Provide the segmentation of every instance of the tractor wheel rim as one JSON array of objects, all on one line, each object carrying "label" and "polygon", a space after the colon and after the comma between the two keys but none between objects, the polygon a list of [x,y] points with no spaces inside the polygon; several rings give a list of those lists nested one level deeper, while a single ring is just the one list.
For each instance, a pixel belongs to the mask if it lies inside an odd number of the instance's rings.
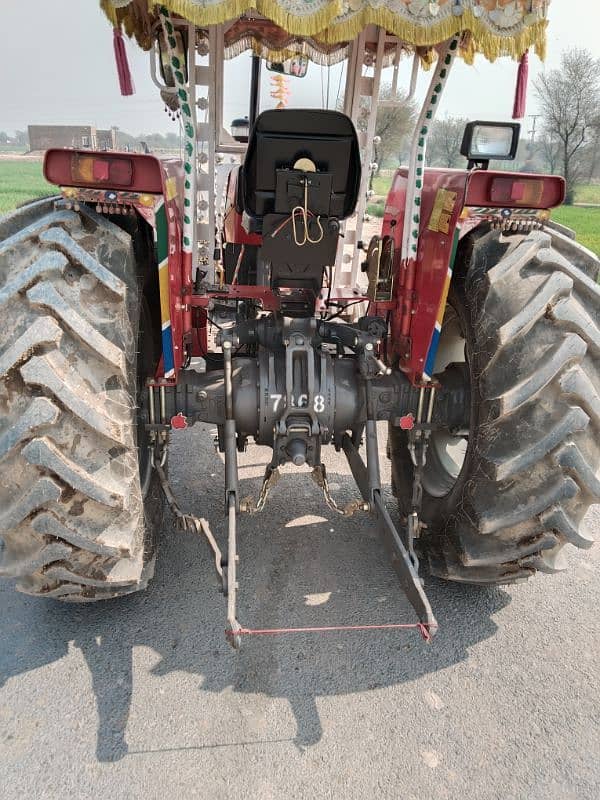
[{"label": "tractor wheel rim", "polygon": [[[422,480],[423,486],[429,495],[440,498],[448,494],[456,484],[465,462],[468,445],[468,435],[452,435],[446,430],[432,431],[427,452],[427,459],[423,472]],[[467,364],[465,375],[469,375],[466,354],[466,343],[459,316],[454,308],[448,304],[442,325],[434,370],[434,374],[440,374],[451,363]]]}]

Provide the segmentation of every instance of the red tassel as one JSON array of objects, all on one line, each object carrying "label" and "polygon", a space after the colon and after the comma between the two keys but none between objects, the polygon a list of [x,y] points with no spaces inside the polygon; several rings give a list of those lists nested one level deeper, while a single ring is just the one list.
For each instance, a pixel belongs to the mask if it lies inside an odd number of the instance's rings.
[{"label": "red tassel", "polygon": [[526,113],[528,74],[528,52],[524,52],[519,64],[518,70],[513,112],[513,119],[522,119]]},{"label": "red tassel", "polygon": [[120,29],[116,26],[113,30],[113,43],[116,63],[120,87],[121,95],[128,96],[134,94],[134,87],[128,62],[124,39]]}]

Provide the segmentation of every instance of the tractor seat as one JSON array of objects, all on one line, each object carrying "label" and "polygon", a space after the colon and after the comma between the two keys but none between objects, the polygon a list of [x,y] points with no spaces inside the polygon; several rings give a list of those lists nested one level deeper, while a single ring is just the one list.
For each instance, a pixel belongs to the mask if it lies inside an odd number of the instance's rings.
[{"label": "tractor seat", "polygon": [[296,206],[305,204],[314,215],[344,219],[353,213],[358,197],[361,175],[361,166],[358,139],[353,123],[345,114],[331,110],[282,109],[266,111],[259,115],[252,130],[245,159],[240,171],[238,202],[247,221],[244,225],[257,232],[261,231],[264,217],[270,214],[289,215]]}]

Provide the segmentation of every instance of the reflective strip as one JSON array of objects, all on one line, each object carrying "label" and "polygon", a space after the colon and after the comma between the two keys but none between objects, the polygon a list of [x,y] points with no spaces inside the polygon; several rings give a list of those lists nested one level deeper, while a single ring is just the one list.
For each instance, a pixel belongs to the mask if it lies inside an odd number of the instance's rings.
[{"label": "reflective strip", "polygon": [[174,373],[174,362],[172,333],[170,317],[170,300],[168,254],[168,228],[164,201],[161,201],[155,210],[156,225],[155,229],[156,245],[156,252],[158,263],[159,291],[160,295],[162,351],[163,355],[164,374],[166,378]]},{"label": "reflective strip", "polygon": [[159,266],[159,285],[160,297],[161,319],[161,324],[170,323],[169,287],[168,261]]},{"label": "reflective strip", "polygon": [[164,368],[164,377],[171,377],[174,373],[174,365],[172,341],[172,331],[170,321],[163,326],[162,331],[163,362]]},{"label": "reflective strip", "polygon": [[454,267],[459,239],[459,228],[456,228],[454,235],[450,261],[442,293],[438,310],[437,318],[427,356],[423,376],[423,380],[430,380],[434,367],[439,343],[442,324],[446,308],[447,299]]}]

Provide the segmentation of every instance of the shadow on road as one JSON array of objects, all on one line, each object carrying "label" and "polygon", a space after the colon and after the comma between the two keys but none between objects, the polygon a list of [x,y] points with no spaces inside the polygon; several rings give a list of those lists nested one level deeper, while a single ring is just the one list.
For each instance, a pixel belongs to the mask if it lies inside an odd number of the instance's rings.
[{"label": "shadow on road", "polygon": [[[132,697],[133,648],[149,647],[161,657],[151,674],[162,676],[178,670],[201,676],[201,693],[220,692],[231,686],[235,692],[287,698],[294,713],[297,729],[294,741],[298,747],[310,747],[323,737],[316,701],[320,697],[365,691],[410,681],[465,660],[470,647],[494,635],[497,628],[492,617],[511,600],[500,589],[484,589],[428,580],[426,588],[441,628],[432,645],[426,645],[415,631],[341,633],[245,638],[243,651],[234,654],[224,640],[225,600],[216,590],[208,554],[202,542],[187,535],[165,535],[154,581],[145,593],[99,605],[72,606],[36,600],[3,592],[5,610],[0,617],[0,641],[6,643],[0,655],[0,682],[64,658],[71,644],[82,652],[92,677],[98,715],[97,758],[103,762],[117,761],[128,753],[125,735]],[[240,529],[240,620],[250,627],[268,627],[413,621],[414,617],[401,592],[379,540],[367,520],[335,520],[324,510],[308,477],[295,481],[292,502],[286,485],[275,489],[270,518],[251,518]],[[182,488],[191,497],[200,495],[191,472],[181,475]],[[220,482],[217,478],[206,499],[215,508],[221,507]],[[346,489],[349,477],[332,473],[329,479]],[[184,710],[189,698],[173,696],[172,705]],[[308,511],[320,515],[303,524],[297,515]],[[256,491],[257,481],[253,478],[245,488]],[[260,741],[278,742],[275,734]],[[222,541],[224,529],[215,527]]]}]

